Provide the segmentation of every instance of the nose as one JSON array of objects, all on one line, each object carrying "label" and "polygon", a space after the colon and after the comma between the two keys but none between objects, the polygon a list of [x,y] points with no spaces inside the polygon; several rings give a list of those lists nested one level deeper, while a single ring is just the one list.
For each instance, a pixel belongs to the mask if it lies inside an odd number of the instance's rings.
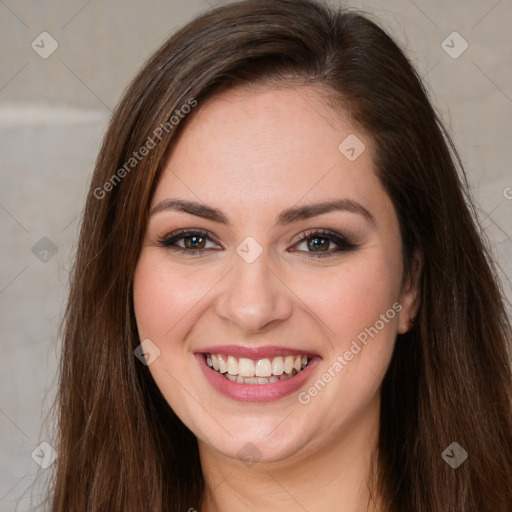
[{"label": "nose", "polygon": [[263,332],[280,324],[291,316],[293,309],[292,292],[269,265],[269,259],[265,250],[255,261],[248,263],[238,255],[234,255],[234,268],[228,273],[216,304],[216,313],[222,319],[236,325],[240,331],[248,333]]}]

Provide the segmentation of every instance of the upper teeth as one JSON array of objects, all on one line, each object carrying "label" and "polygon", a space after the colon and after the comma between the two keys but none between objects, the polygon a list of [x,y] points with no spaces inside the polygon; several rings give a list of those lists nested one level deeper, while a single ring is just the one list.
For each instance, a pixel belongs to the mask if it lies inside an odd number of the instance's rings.
[{"label": "upper teeth", "polygon": [[279,356],[272,359],[266,358],[255,360],[244,358],[237,358],[231,355],[217,354],[206,354],[206,363],[215,370],[221,373],[227,373],[232,376],[249,377],[263,377],[278,376],[284,373],[291,375],[294,370],[298,372],[307,366],[309,359],[307,355],[297,355]]}]

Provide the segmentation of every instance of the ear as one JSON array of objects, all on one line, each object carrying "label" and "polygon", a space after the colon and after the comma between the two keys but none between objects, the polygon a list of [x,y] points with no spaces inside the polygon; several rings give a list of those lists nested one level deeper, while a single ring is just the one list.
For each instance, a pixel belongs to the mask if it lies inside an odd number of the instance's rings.
[{"label": "ear", "polygon": [[409,331],[412,326],[412,321],[416,316],[419,310],[420,292],[419,282],[423,266],[423,257],[417,250],[413,256],[408,274],[404,279],[400,296],[399,303],[403,306],[399,316],[398,333],[403,334]]}]

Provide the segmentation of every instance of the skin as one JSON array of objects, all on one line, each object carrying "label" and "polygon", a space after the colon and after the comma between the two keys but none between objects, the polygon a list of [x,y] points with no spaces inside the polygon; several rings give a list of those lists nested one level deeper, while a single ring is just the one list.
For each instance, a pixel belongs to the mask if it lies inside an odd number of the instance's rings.
[{"label": "skin", "polygon": [[[309,86],[268,88],[260,87],[230,89],[208,99],[198,107],[175,142],[153,197],[151,208],[168,198],[198,201],[222,210],[232,224],[228,226],[187,213],[166,210],[151,216],[134,279],[134,304],[140,340],[148,338],[160,349],[160,354],[148,368],[170,406],[198,439],[202,468],[207,484],[205,502],[193,505],[204,512],[250,510],[342,510],[346,512],[367,510],[370,461],[377,442],[381,383],[391,357],[397,333],[407,332],[418,307],[417,273],[404,279],[398,219],[390,200],[373,170],[371,139],[329,108],[318,90]],[[331,381],[305,405],[298,402],[297,393],[267,404],[243,403],[227,398],[210,387],[193,353],[211,344],[279,345],[317,353],[322,359],[302,390],[306,390],[348,350],[356,336],[377,322],[397,302],[403,307]],[[373,216],[374,223],[357,212],[335,211],[277,227],[277,215],[286,208],[336,199],[355,200]],[[314,256],[323,251],[298,240],[305,231],[325,228],[344,235],[359,247],[351,251],[332,252],[326,257]],[[199,257],[194,247],[184,254],[162,246],[158,241],[178,229],[205,229],[213,235]],[[337,148],[349,134],[355,134],[367,147],[355,161],[349,161]],[[264,251],[253,263],[247,263],[235,250],[248,235],[254,238]],[[240,459],[239,451],[245,447],[259,461],[251,466]],[[332,241],[326,250],[331,251],[338,246]],[[183,248],[186,239],[175,242]]]}]

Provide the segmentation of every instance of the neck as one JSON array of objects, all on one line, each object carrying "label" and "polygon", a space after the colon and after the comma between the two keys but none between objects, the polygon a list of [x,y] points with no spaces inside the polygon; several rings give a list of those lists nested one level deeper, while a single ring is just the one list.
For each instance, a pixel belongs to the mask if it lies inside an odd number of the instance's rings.
[{"label": "neck", "polygon": [[343,512],[378,512],[378,506],[370,503],[369,484],[373,469],[372,460],[378,442],[380,398],[378,392],[375,398],[356,420],[342,432],[333,432],[314,447],[301,447],[293,459],[274,462],[259,462],[249,466],[238,460],[227,457],[199,441],[202,468],[206,484],[204,498],[200,512],[238,512],[242,509],[248,512],[263,510],[285,512],[301,510],[337,510]]}]

